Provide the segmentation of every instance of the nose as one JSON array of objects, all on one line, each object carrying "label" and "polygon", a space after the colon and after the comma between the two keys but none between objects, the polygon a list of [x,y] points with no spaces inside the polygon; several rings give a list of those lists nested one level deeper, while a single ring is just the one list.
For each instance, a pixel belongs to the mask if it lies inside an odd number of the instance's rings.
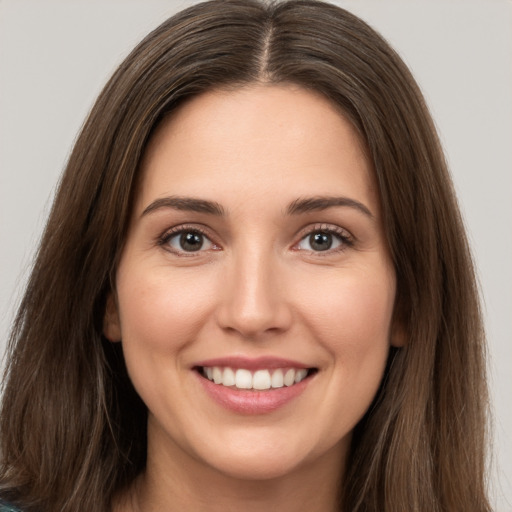
[{"label": "nose", "polygon": [[217,320],[220,327],[224,330],[236,333],[244,338],[254,340],[264,338],[270,334],[274,334],[286,331],[290,327],[292,320],[291,308],[286,295],[284,277],[279,264],[273,256],[260,251],[254,251],[239,256],[235,256],[225,270],[223,277],[223,288],[217,314]]}]

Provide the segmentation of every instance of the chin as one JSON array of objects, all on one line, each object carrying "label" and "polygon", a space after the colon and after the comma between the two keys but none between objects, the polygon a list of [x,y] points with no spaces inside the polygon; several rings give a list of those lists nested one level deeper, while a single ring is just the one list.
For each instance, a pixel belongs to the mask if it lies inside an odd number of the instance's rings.
[{"label": "chin", "polygon": [[277,437],[266,435],[264,440],[255,436],[246,436],[240,435],[219,447],[209,446],[207,451],[197,455],[213,469],[225,476],[236,479],[250,481],[279,480],[298,472],[315,470],[316,465],[330,460],[333,468],[340,465],[344,458],[345,449],[349,441],[348,437],[332,446],[321,443],[313,443],[312,435],[304,437],[298,436],[294,439],[284,437],[281,435]]},{"label": "chin", "polygon": [[255,457],[244,458],[240,457],[236,458],[232,457],[218,461],[212,461],[211,467],[223,475],[231,479],[257,482],[257,481],[280,480],[300,470],[304,462],[301,463],[295,460],[288,460],[276,451],[273,456]]}]

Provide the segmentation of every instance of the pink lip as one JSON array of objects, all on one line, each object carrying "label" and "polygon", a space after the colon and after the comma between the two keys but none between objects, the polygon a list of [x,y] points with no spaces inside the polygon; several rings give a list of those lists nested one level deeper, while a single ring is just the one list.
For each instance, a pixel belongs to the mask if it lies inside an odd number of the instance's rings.
[{"label": "pink lip", "polygon": [[312,367],[296,361],[272,356],[264,356],[256,358],[250,358],[239,356],[230,356],[206,360],[198,362],[193,366],[198,367],[222,367],[241,368],[253,371],[260,369],[295,368],[308,368]]},{"label": "pink lip", "polygon": [[[270,413],[284,406],[304,392],[312,378],[307,378],[298,383],[291,386],[260,391],[241,390],[216,384],[206,378],[201,376],[199,372],[195,372],[203,388],[210,397],[217,403],[223,407],[237,413],[251,415]],[[230,366],[229,364],[216,364],[213,366]]]}]

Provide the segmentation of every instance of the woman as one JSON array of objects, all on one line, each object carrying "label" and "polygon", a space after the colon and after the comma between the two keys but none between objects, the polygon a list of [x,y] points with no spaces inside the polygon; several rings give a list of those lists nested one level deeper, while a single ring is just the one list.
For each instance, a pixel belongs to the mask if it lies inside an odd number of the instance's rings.
[{"label": "woman", "polygon": [[64,174],[11,339],[1,418],[1,496],[25,511],[102,511],[243,509],[378,511],[488,510],[484,477],[485,389],[482,327],[471,259],[443,156],[423,98],[404,63],[371,28],[344,10],[318,2],[284,2],[269,6],[251,1],[213,1],[191,7],[159,26],[126,58],[100,95],[81,133]]}]

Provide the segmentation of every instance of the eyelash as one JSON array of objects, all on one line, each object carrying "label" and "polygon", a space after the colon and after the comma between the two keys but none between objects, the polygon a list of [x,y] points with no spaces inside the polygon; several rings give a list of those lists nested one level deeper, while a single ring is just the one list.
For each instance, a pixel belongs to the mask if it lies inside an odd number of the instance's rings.
[{"label": "eyelash", "polygon": [[201,248],[197,251],[193,251],[177,250],[171,247],[169,243],[176,236],[186,234],[198,234],[211,243],[216,248],[213,250],[218,250],[218,246],[212,241],[211,236],[207,233],[205,229],[197,225],[181,225],[172,228],[163,233],[158,239],[157,243],[166,250],[180,256],[187,257],[192,257],[197,256],[197,253],[205,252]]},{"label": "eyelash", "polygon": [[[307,228],[301,232],[299,241],[293,245],[292,249],[296,251],[306,251],[318,256],[323,257],[346,250],[346,249],[354,246],[354,239],[346,230],[337,226],[325,224],[317,224]],[[196,251],[177,250],[171,247],[169,243],[176,236],[186,234],[198,234],[206,240],[213,246],[213,250],[219,250],[220,248],[212,239],[205,229],[197,225],[181,225],[172,228],[166,231],[158,238],[157,243],[166,250],[180,256],[187,257],[193,257],[205,251],[201,248]],[[318,251],[296,248],[300,244],[308,238],[317,233],[333,236],[338,239],[339,245],[338,247]]]},{"label": "eyelash", "polygon": [[301,233],[299,242],[294,244],[294,248],[314,234],[319,234],[332,235],[339,240],[339,246],[334,248],[329,248],[324,251],[315,251],[304,249],[294,249],[298,251],[305,250],[319,257],[326,257],[334,253],[338,253],[354,246],[355,241],[352,235],[346,230],[338,226],[327,224],[317,224],[307,228]]}]

